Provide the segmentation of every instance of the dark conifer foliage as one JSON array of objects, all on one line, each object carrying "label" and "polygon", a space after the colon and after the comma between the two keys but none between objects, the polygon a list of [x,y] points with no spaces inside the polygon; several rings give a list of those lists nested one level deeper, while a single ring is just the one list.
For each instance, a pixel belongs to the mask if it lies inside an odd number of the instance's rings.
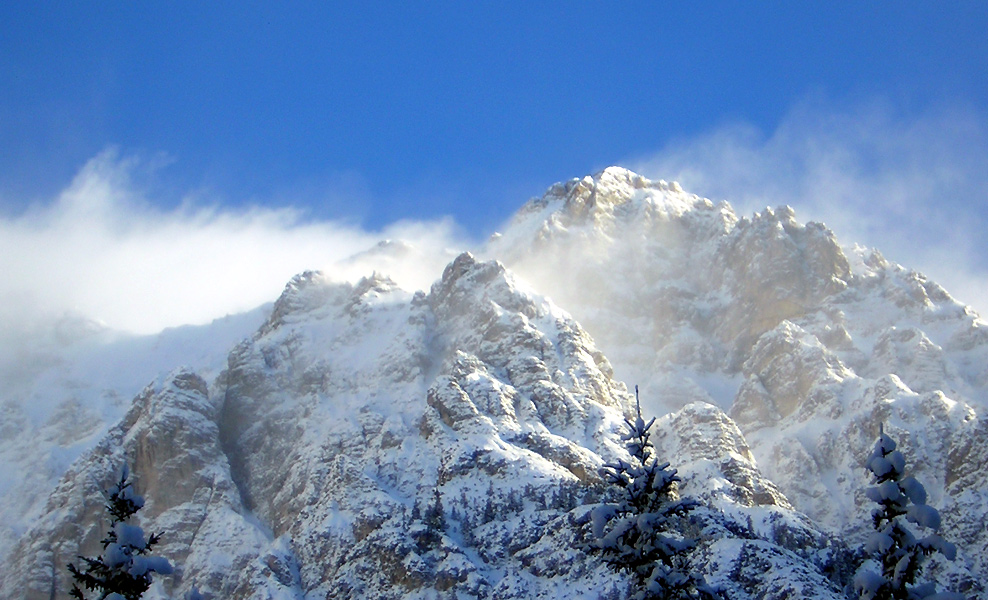
[{"label": "dark conifer foliage", "polygon": [[[874,531],[869,539],[865,549],[879,564],[880,573],[865,567],[855,577],[854,586],[862,600],[964,600],[964,595],[937,591],[934,582],[917,583],[922,565],[931,554],[940,553],[950,560],[954,559],[956,552],[954,545],[947,542],[937,533],[940,527],[940,516],[937,510],[927,505],[925,488],[914,477],[905,475],[905,457],[896,449],[897,443],[884,432],[884,427],[880,425],[880,436],[866,465],[873,477],[874,485],[866,490],[867,497],[879,505],[872,513]],[[918,539],[906,521],[931,532]]]},{"label": "dark conifer foliage", "polygon": [[698,574],[689,573],[688,552],[696,546],[694,541],[677,532],[677,525],[684,523],[687,515],[700,505],[693,499],[679,497],[677,471],[657,460],[649,431],[655,420],[644,421],[638,401],[635,422],[625,420],[629,430],[622,437],[631,456],[631,462],[620,460],[602,467],[601,474],[606,482],[623,490],[619,502],[600,505],[591,513],[595,547],[614,568],[631,572],[638,585],[634,599],[715,598],[715,593]]},{"label": "dark conifer foliage", "polygon": [[149,555],[152,548],[159,540],[162,534],[154,534],[146,538],[142,528],[127,523],[144,505],[144,499],[135,493],[125,464],[118,482],[106,492],[106,508],[111,517],[110,530],[102,541],[103,553],[95,558],[79,556],[85,568],[81,569],[70,563],[68,568],[75,582],[69,596],[81,600],[87,600],[86,590],[95,594],[90,597],[99,600],[138,600],[152,583],[152,573],[170,574],[173,568],[166,559]]}]

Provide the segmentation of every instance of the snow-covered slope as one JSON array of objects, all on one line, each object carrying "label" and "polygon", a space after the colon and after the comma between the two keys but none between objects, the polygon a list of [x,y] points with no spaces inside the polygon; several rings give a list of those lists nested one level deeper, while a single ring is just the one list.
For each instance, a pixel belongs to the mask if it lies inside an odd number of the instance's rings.
[{"label": "snow-covered slope", "polygon": [[965,549],[958,564],[971,568],[979,580],[988,577],[988,537],[981,522],[988,511],[988,482],[983,468],[988,396],[988,324],[926,277],[885,261],[877,251],[841,245],[821,223],[800,224],[789,206],[739,218],[727,203],[716,204],[661,181],[653,182],[619,167],[557,185],[522,208],[503,234],[493,237],[487,249],[580,320],[615,366],[618,379],[640,382],[655,411],[673,410],[687,402],[705,401],[726,409],[746,435],[758,464],[800,510],[856,539],[869,524],[864,463],[882,422],[899,441],[914,472],[931,493],[931,503],[944,509],[946,532]]},{"label": "snow-covered slope", "polygon": [[206,325],[178,327],[150,336],[124,335],[78,319],[62,319],[53,330],[40,332],[18,343],[19,353],[0,361],[0,481],[0,561],[4,558],[30,522],[37,518],[52,489],[74,460],[91,448],[126,414],[135,395],[160,374],[185,365],[211,377],[223,370],[230,347],[251,334],[265,318],[268,308],[262,307],[250,312],[223,318]]},{"label": "snow-covered slope", "polygon": [[[988,326],[938,286],[866,249],[841,246],[823,225],[799,223],[789,207],[739,218],[732,209],[616,167],[556,186],[528,204],[480,253],[502,262],[458,255],[427,292],[409,292],[381,273],[343,284],[311,271],[293,278],[273,307],[199,329],[179,329],[154,338],[112,340],[97,332],[51,352],[58,359],[5,390],[0,453],[5,465],[0,597],[48,598],[65,596],[68,561],[99,551],[101,496],[123,462],[130,464],[148,504],[141,514],[145,530],[166,532],[159,549],[178,569],[151,589],[154,598],[182,598],[194,585],[208,598],[625,598],[629,582],[588,551],[591,507],[610,498],[597,473],[605,461],[627,456],[620,435],[634,403],[624,382],[641,385],[646,412],[659,414],[653,437],[658,453],[680,471],[683,492],[704,503],[687,533],[700,541],[691,566],[732,598],[841,598],[860,557],[852,551],[868,526],[865,461],[883,421],[944,517],[944,535],[961,549],[957,562],[931,565],[936,579],[975,598],[983,598],[988,538],[981,521],[988,510],[986,394],[988,383]],[[352,261],[354,270],[394,255],[394,266],[416,249],[391,241]]]},{"label": "snow-covered slope", "polygon": [[[212,381],[184,369],[149,385],[118,425],[62,478],[39,521],[22,537],[3,571],[0,594],[44,599],[68,586],[63,565],[79,553],[94,553],[100,532],[98,485],[113,478],[113,469],[126,460],[139,477],[138,489],[147,499],[144,529],[166,531],[161,550],[177,567],[176,576],[162,579],[155,595],[179,597],[195,586],[209,598],[342,598],[531,597],[626,598],[628,582],[587,551],[590,508],[607,494],[596,473],[604,461],[626,455],[619,437],[632,400],[586,332],[561,309],[522,287],[498,262],[478,262],[466,253],[454,260],[428,294],[405,292],[380,275],[350,285],[329,282],[314,272],[293,279],[257,334],[231,351],[227,369]],[[736,598],[839,598],[851,564],[845,547],[792,510],[788,500],[755,467],[743,435],[722,410],[697,403],[657,423],[656,446],[680,459],[684,493],[703,499],[709,508],[700,530],[701,550],[696,567]],[[763,577],[766,565],[774,566],[773,577]]]}]

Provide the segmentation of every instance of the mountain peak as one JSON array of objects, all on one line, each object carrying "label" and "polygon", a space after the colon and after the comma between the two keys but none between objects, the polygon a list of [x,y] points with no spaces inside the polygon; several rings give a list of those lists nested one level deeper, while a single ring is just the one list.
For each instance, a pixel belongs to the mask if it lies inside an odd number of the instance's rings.
[{"label": "mountain peak", "polygon": [[622,167],[613,166],[591,175],[555,184],[549,188],[543,196],[531,199],[518,211],[505,231],[491,239],[490,255],[509,258],[533,244],[543,244],[554,238],[572,238],[591,242],[591,250],[595,239],[601,236],[609,238],[628,234],[628,226],[636,228],[641,224],[674,219],[685,214],[694,213],[693,218],[702,220],[711,219],[723,227],[732,225],[738,219],[727,202],[715,205],[709,200],[684,192],[677,183],[670,184],[663,180],[654,181]]},{"label": "mountain peak", "polygon": [[639,189],[649,187],[653,184],[650,180],[628,169],[618,166],[610,166],[592,175],[592,179],[600,185],[624,185]]},{"label": "mountain peak", "polygon": [[627,168],[619,166],[609,166],[588,177],[600,187],[616,188],[621,187],[629,187],[635,189],[651,189],[676,193],[683,193],[683,189],[677,181],[669,182],[663,179],[657,180],[652,180]]},{"label": "mountain peak", "polygon": [[[74,400],[39,438],[56,431],[79,448],[100,445],[69,470],[45,511],[20,512],[23,529],[0,531],[1,594],[39,600],[64,587],[67,573],[51,570],[97,543],[100,498],[92,482],[126,459],[138,470],[151,524],[168,532],[161,550],[180,567],[178,578],[162,584],[161,597],[182,597],[194,584],[212,598],[297,597],[435,598],[443,594],[465,597],[631,597],[625,579],[586,551],[593,505],[609,501],[598,476],[602,464],[628,458],[624,419],[636,412],[625,382],[640,384],[644,417],[654,415],[656,456],[680,471],[680,492],[703,503],[705,514],[695,562],[731,599],[840,598],[856,565],[846,544],[821,528],[827,527],[854,543],[870,522],[861,498],[868,483],[861,465],[880,423],[895,434],[958,542],[964,560],[942,568],[953,588],[977,593],[988,567],[988,540],[981,522],[987,506],[988,427],[983,414],[988,383],[988,328],[931,282],[871,254],[844,250],[824,225],[798,222],[792,207],[771,208],[740,219],[731,208],[617,166],[552,186],[541,198],[531,200],[482,254],[444,255],[442,276],[414,294],[403,291],[402,266],[417,261],[418,249],[402,242],[385,242],[349,263],[352,284],[310,270],[291,279],[261,328],[223,354],[225,371],[177,371],[140,395],[111,433],[79,423],[91,409]],[[4,436],[26,422],[0,401]],[[382,258],[399,284],[375,271]],[[33,445],[25,434],[7,448]]]}]

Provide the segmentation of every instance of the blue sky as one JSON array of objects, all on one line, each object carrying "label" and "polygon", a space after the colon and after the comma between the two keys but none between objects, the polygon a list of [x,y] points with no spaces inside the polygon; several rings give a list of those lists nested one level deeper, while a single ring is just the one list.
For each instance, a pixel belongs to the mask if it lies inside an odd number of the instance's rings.
[{"label": "blue sky", "polygon": [[[204,246],[287,245],[327,234],[347,241],[332,249],[302,243],[269,280],[282,282],[314,252],[334,257],[413,221],[457,244],[483,238],[549,184],[621,163],[656,178],[678,179],[691,191],[732,202],[742,212],[789,202],[801,218],[825,220],[845,240],[877,246],[899,262],[925,270],[976,307],[988,289],[988,245],[981,234],[988,212],[988,3],[713,2],[709,3],[376,3],[121,3],[3,3],[0,10],[0,225],[8,239],[57,249],[45,260],[7,248],[6,273],[44,271],[72,278],[78,286],[136,285],[123,274],[133,267],[119,264],[101,274],[64,258],[64,253],[105,265],[122,252],[144,257],[159,282],[178,278],[182,256],[202,254]],[[46,310],[77,311],[126,327],[141,329],[126,319],[115,320],[113,302],[93,290],[90,299],[67,295]],[[9,275],[0,293],[25,305],[53,291]],[[135,250],[139,239],[159,239],[156,256],[177,248],[172,265],[154,263],[150,249]],[[249,294],[233,286],[242,301],[218,305],[210,313],[241,309],[272,290]],[[174,316],[144,329],[209,315]],[[77,251],[67,239],[104,254]],[[72,225],[100,234],[95,242]]]}]

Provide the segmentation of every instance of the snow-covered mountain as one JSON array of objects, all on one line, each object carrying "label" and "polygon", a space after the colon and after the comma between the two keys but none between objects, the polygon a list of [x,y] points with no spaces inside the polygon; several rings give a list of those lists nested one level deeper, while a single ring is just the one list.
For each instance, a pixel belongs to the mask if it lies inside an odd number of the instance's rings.
[{"label": "snow-covered mountain", "polygon": [[270,305],[243,314],[224,317],[206,325],[178,327],[150,336],[125,335],[79,318],[64,318],[49,330],[43,330],[20,342],[17,354],[0,361],[0,543],[0,561],[30,524],[41,515],[46,499],[68,468],[81,455],[90,450],[129,410],[134,396],[151,381],[183,364],[212,379],[224,369],[229,349],[257,328],[270,310]]},{"label": "snow-covered mountain", "polygon": [[611,167],[594,176],[559,184],[523,207],[503,235],[493,237],[488,250],[570,312],[582,323],[614,365],[619,380],[640,382],[655,411],[674,410],[686,402],[707,402],[724,408],[742,430],[761,469],[803,513],[857,541],[869,524],[865,463],[882,422],[898,438],[917,477],[926,484],[933,505],[943,508],[945,527],[966,551],[957,564],[966,564],[980,580],[988,576],[988,536],[981,521],[988,512],[988,473],[981,469],[988,440],[984,417],[988,395],[988,323],[924,276],[884,260],[877,250],[841,246],[824,224],[798,222],[789,206],[740,218],[726,202],[718,204],[682,191],[676,183],[653,182],[624,169]]},{"label": "snow-covered mountain", "polygon": [[[883,421],[944,516],[944,536],[960,546],[958,560],[930,567],[940,582],[980,598],[988,540],[980,521],[988,510],[984,465],[988,337],[985,323],[934,284],[861,248],[842,248],[823,225],[798,223],[789,208],[739,218],[727,204],[717,204],[614,167],[595,175],[558,185],[530,203],[477,254],[457,256],[427,292],[406,291],[380,272],[346,284],[309,272],[294,277],[274,306],[228,323],[223,334],[191,329],[155,355],[144,342],[106,342],[101,352],[72,357],[5,399],[1,450],[8,472],[2,526],[0,597],[63,598],[69,586],[65,564],[100,547],[102,496],[122,463],[129,463],[148,504],[141,514],[146,529],[166,531],[159,549],[178,569],[151,589],[154,597],[182,598],[194,585],[208,598],[626,598],[629,581],[589,552],[590,509],[610,494],[596,473],[603,463],[627,456],[620,437],[635,402],[624,382],[641,384],[646,409],[660,415],[653,437],[659,453],[680,470],[682,492],[702,501],[705,508],[691,533],[700,542],[692,566],[731,598],[842,598],[859,557],[853,552],[868,524],[864,463]],[[154,381],[130,401],[95,375],[139,363]],[[132,361],[114,366],[112,355]]]}]

